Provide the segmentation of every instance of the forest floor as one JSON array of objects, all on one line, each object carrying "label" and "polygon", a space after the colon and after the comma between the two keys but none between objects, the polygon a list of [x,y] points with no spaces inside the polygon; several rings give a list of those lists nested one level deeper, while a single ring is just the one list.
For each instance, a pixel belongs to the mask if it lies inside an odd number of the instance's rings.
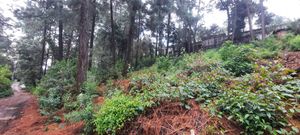
[{"label": "forest floor", "polygon": [[11,86],[15,94],[10,97],[0,100],[0,134],[7,135],[72,135],[76,134],[80,132],[83,126],[83,122],[72,124],[68,124],[63,122],[59,123],[49,122],[46,116],[42,116],[39,112],[38,102],[36,97],[28,93],[23,91],[20,87],[19,83],[15,83]]}]

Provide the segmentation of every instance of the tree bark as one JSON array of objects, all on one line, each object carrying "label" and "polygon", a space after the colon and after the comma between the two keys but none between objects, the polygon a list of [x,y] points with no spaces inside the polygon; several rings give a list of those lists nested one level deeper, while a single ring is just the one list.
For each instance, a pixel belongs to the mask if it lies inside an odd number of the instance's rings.
[{"label": "tree bark", "polygon": [[88,69],[90,70],[92,66],[93,49],[94,45],[94,35],[95,31],[96,15],[96,5],[95,7],[96,3],[96,0],[93,0],[93,4],[92,7],[93,5],[92,16],[92,22],[91,33],[90,42],[89,57],[89,64]]},{"label": "tree bark", "polygon": [[85,79],[86,81],[88,66],[88,49],[89,45],[88,44],[89,36],[88,32],[89,33],[88,29],[89,27],[88,10],[89,6],[89,0],[81,0],[80,2],[81,6],[80,11],[79,32],[79,51],[77,67],[77,74],[76,83],[76,87],[79,93],[81,85],[84,83]]},{"label": "tree bark", "polygon": [[263,4],[264,0],[260,0],[261,15],[261,21],[262,35],[262,39],[265,39],[265,16],[264,5]]},{"label": "tree bark", "polygon": [[250,11],[251,1],[247,0],[247,7],[246,5],[247,10],[247,14],[248,18],[249,28],[250,32],[251,40],[254,40],[254,36],[252,23],[252,19]]},{"label": "tree bark", "polygon": [[[159,37],[157,32],[157,35],[156,35],[156,43],[155,43],[155,58],[158,55],[158,40],[159,40]],[[157,31],[158,32],[158,31]]]},{"label": "tree bark", "polygon": [[39,74],[40,79],[41,79],[43,75],[43,71],[44,59],[45,51],[47,34],[47,22],[45,19],[44,24],[43,32],[42,47],[41,61],[40,66],[40,76]]},{"label": "tree bark", "polygon": [[138,14],[138,31],[137,29],[138,37],[136,46],[136,50],[135,63],[135,67],[139,66],[138,65],[139,55],[139,51],[141,43],[140,35],[141,31],[141,13],[139,9]]},{"label": "tree bark", "polygon": [[58,59],[60,62],[63,58],[63,25],[62,16],[63,12],[62,14],[63,5],[61,0],[59,3],[59,22],[58,20],[59,26],[59,40],[58,38],[59,42],[59,46],[58,55]]},{"label": "tree bark", "polygon": [[116,52],[115,37],[115,32],[114,23],[113,8],[113,0],[110,0],[110,15],[111,23],[110,21],[111,25],[111,50],[112,54],[113,66],[116,62]]},{"label": "tree bark", "polygon": [[170,38],[169,40],[170,36],[170,26],[171,18],[171,14],[169,11],[168,16],[167,29],[167,44],[166,51],[166,55],[168,55],[169,48],[169,44]]},{"label": "tree bark", "polygon": [[235,36],[236,32],[237,18],[237,11],[238,13],[237,8],[237,2],[239,1],[235,0],[234,1],[234,16],[232,26],[233,24],[232,32],[233,30],[232,35],[232,41],[235,42],[235,38],[237,38]]},{"label": "tree bark", "polygon": [[129,66],[131,59],[130,54],[131,56],[131,52],[133,40],[134,28],[136,12],[137,11],[135,3],[130,3],[129,5],[128,3],[129,13],[129,27],[127,35],[126,48],[125,60],[125,64],[123,72],[123,75],[126,76],[128,72]]},{"label": "tree bark", "polygon": [[70,34],[70,36],[67,42],[67,48],[66,55],[66,59],[69,59],[70,58],[71,50],[72,43],[73,37],[73,29]]},{"label": "tree bark", "polygon": [[49,49],[48,47],[46,54],[46,60],[45,67],[43,73],[44,74],[48,73],[47,72],[47,69],[49,56]]}]

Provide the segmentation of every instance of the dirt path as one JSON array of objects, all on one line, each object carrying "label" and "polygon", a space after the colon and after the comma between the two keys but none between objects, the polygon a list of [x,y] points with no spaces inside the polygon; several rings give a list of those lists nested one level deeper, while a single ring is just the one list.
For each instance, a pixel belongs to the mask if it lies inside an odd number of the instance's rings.
[{"label": "dirt path", "polygon": [[0,134],[3,135],[74,135],[79,133],[83,127],[83,123],[81,122],[73,124],[63,123],[55,123],[47,122],[48,118],[45,116],[41,116],[39,112],[38,102],[36,97],[30,94],[23,91],[20,87],[19,83],[14,83],[12,86],[14,93],[12,96],[4,99],[0,99]]},{"label": "dirt path", "polygon": [[20,84],[16,82],[12,84],[12,89],[14,93],[15,94],[11,96],[3,99],[0,99],[0,134],[2,134],[6,129],[11,121],[17,118],[22,114],[22,110],[25,105],[28,101],[33,99],[34,97],[27,93],[21,90]]}]

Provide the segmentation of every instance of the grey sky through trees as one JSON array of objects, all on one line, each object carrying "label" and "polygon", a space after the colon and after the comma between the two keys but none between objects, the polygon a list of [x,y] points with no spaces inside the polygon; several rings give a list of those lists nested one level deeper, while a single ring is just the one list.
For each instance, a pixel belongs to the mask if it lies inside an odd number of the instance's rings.
[{"label": "grey sky through trees", "polygon": [[[266,0],[265,5],[268,9],[268,11],[280,16],[293,20],[300,18],[300,0]],[[220,11],[217,9],[215,9],[211,12],[206,14],[204,19],[205,21],[205,26],[209,26],[213,24],[216,24],[220,26],[224,26],[224,23],[227,18],[226,15],[225,11]],[[25,5],[24,2],[27,0],[0,0],[0,12],[1,12],[7,17],[13,18],[13,16],[12,9]],[[21,35],[21,33],[15,31],[11,33],[13,33],[19,35]],[[204,0],[207,1],[209,0]]]}]

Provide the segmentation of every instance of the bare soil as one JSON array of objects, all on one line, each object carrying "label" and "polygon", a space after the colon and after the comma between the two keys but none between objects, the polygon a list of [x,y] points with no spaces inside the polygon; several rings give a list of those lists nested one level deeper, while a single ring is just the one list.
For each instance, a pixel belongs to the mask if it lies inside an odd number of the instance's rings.
[{"label": "bare soil", "polygon": [[83,126],[83,122],[76,123],[72,124],[64,123],[65,122],[59,123],[47,122],[48,118],[40,115],[39,110],[37,99],[32,95],[23,91],[20,87],[18,83],[14,83],[12,86],[13,92],[14,90],[14,95],[10,97],[0,100],[0,134],[5,135],[72,135],[79,134]]},{"label": "bare soil", "polygon": [[284,54],[284,61],[285,67],[296,70],[300,68],[300,51],[296,52],[288,52]]}]

